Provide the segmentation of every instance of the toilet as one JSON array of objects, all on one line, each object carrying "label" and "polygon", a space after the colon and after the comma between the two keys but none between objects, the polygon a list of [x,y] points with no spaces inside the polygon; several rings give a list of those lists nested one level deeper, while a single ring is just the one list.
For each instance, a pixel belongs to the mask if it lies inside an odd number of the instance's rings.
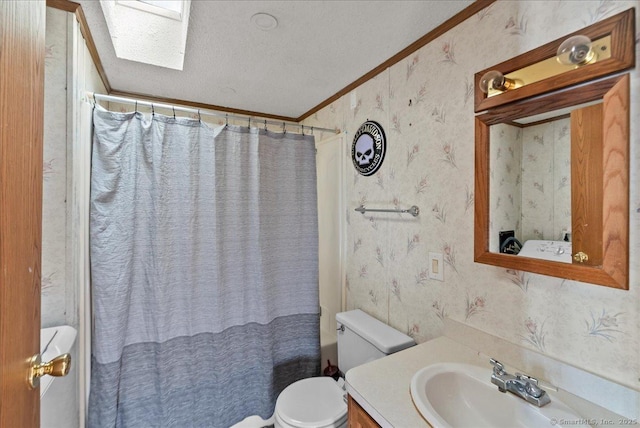
[{"label": "toilet", "polygon": [[[347,426],[347,414],[346,393],[340,385],[330,377],[314,377],[297,381],[285,388],[277,399],[274,414],[274,423],[276,428],[342,428]],[[338,366],[343,373],[354,367],[383,357],[415,345],[415,340],[357,309],[336,314],[338,330],[337,342],[338,350]]]}]

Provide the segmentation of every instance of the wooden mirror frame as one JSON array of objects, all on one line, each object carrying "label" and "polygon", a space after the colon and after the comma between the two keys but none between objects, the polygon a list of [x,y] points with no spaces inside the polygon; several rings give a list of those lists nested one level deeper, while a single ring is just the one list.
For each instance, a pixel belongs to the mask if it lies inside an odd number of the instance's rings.
[{"label": "wooden mirror frame", "polygon": [[[486,264],[622,289],[628,289],[629,203],[629,75],[624,74],[514,103],[493,109],[475,118],[475,222],[474,261]],[[489,251],[490,211],[490,125],[508,122],[521,118],[591,102],[602,99],[602,119],[601,124],[602,146],[594,145],[592,157],[588,162],[594,162],[602,171],[602,175],[587,173],[589,183],[572,183],[572,222],[574,215],[574,193],[584,200],[588,197],[589,202],[581,204],[591,208],[603,207],[600,216],[594,215],[601,222],[589,233],[593,235],[591,245],[601,246],[602,265],[593,266],[544,260]],[[580,213],[583,222],[588,223],[588,219],[584,219],[584,213]],[[572,177],[574,173],[574,160],[572,155]],[[574,254],[581,248],[572,248]],[[584,140],[585,146],[591,144]]]},{"label": "wooden mirror frame", "polygon": [[[625,11],[525,53],[479,72],[474,75],[475,82],[474,105],[476,113],[484,110],[553,91],[625,70],[635,66],[635,9],[631,8]],[[606,59],[589,64],[567,71],[555,76],[489,97],[481,91],[479,83],[482,76],[490,70],[497,70],[506,75],[520,69],[556,56],[557,50],[561,43],[568,38],[575,35],[585,35],[594,40],[611,35],[611,56]]]}]

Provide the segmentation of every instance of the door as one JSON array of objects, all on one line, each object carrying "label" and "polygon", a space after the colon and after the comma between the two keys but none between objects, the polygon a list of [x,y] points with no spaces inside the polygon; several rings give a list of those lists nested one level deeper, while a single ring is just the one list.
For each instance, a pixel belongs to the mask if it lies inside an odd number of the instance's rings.
[{"label": "door", "polygon": [[40,310],[40,288],[43,120],[45,32],[45,1],[1,0],[0,5],[0,389],[0,427],[39,427],[39,389],[30,390],[27,385],[27,359],[39,352]]},{"label": "door", "polygon": [[335,348],[336,334],[336,327],[335,314],[343,310],[344,302],[343,294],[344,268],[344,235],[345,231],[344,170],[346,151],[343,134],[329,138],[316,143],[316,156],[318,204],[319,254],[319,288],[321,311],[321,342],[323,350],[322,363],[326,363],[327,358],[331,359],[333,364],[337,364],[337,352]]},{"label": "door", "polygon": [[[603,188],[603,156],[604,152],[603,141],[603,103],[589,106],[575,109],[571,113],[571,209],[572,231],[572,253],[578,258],[574,258],[574,262],[589,266],[601,266],[603,261]],[[580,254],[587,258],[582,259]]]}]

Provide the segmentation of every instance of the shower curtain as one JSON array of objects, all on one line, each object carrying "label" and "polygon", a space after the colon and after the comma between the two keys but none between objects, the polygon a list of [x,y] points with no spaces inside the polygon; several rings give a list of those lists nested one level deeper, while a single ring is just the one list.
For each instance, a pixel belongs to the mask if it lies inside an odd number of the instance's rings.
[{"label": "shower curtain", "polygon": [[210,127],[196,119],[109,112],[98,106],[94,111],[90,226],[94,324],[89,419],[90,427],[228,427],[250,415],[271,416],[278,393],[293,381],[319,374],[318,253],[315,150],[313,137],[238,126]]}]

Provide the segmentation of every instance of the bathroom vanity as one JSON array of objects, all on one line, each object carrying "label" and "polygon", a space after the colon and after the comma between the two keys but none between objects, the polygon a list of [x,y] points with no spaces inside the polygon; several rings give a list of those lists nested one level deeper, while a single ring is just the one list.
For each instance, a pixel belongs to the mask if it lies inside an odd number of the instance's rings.
[{"label": "bathroom vanity", "polygon": [[348,399],[348,427],[353,428],[376,428],[381,427],[349,394]]},{"label": "bathroom vanity", "polygon": [[[412,399],[410,387],[413,376],[426,366],[446,362],[467,364],[484,368],[490,372],[491,366],[489,359],[495,357],[504,363],[510,372],[523,372],[539,379],[541,387],[550,393],[551,399],[561,401],[583,420],[583,425],[596,425],[595,421],[611,421],[610,426],[626,426],[639,418],[640,391],[609,381],[577,368],[446,318],[445,323],[445,335],[381,359],[354,368],[347,373],[346,382],[349,395],[349,427],[423,427],[432,426],[418,410]],[[489,375],[485,382],[493,387]],[[501,394],[496,387],[495,394]]]}]

